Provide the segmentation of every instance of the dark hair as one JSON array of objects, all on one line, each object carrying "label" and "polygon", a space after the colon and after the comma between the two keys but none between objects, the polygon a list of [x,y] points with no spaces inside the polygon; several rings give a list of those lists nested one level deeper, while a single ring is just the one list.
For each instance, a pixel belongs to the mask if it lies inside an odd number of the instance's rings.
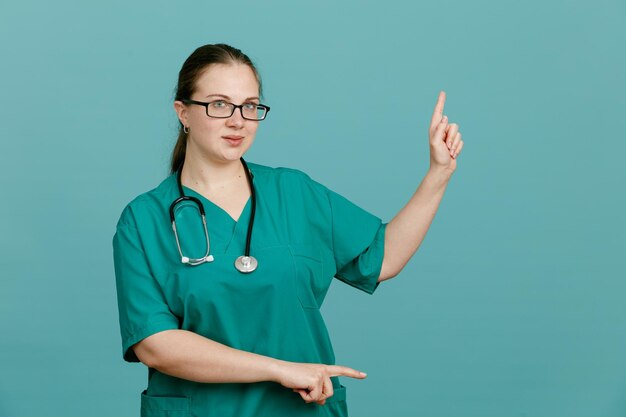
[{"label": "dark hair", "polygon": [[[208,44],[198,48],[187,58],[179,72],[178,82],[175,94],[175,100],[189,99],[195,90],[197,80],[200,76],[210,65],[217,64],[241,64],[248,65],[254,73],[259,85],[259,95],[262,96],[262,87],[260,75],[249,57],[240,50],[231,46],[224,44]],[[178,138],[172,153],[171,158],[170,172],[173,173],[179,169],[184,161],[185,157],[187,141],[187,133],[184,132],[184,126],[180,123]]]}]

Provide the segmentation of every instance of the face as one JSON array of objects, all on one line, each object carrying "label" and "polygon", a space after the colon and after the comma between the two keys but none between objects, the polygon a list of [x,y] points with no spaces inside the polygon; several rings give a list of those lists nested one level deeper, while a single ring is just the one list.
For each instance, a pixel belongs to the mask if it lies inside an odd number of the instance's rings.
[{"label": "face", "polygon": [[[186,151],[189,157],[199,156],[204,159],[209,159],[214,162],[221,163],[238,160],[249,149],[253,142],[259,122],[245,119],[241,115],[240,109],[236,109],[230,118],[214,118],[207,116],[205,106],[193,104],[185,104],[179,101],[175,101],[174,106],[180,121],[189,130]],[[249,102],[259,103],[259,85],[252,69],[244,64],[215,64],[209,66],[196,81],[195,90],[190,99],[205,102],[223,100],[238,105]]]}]

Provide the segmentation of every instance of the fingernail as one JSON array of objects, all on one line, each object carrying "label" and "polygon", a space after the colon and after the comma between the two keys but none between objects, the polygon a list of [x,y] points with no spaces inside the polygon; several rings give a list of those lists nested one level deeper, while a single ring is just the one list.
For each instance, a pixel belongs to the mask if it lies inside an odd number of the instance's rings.
[{"label": "fingernail", "polygon": [[363,376],[367,376],[368,375],[364,372],[361,372],[359,373]]}]

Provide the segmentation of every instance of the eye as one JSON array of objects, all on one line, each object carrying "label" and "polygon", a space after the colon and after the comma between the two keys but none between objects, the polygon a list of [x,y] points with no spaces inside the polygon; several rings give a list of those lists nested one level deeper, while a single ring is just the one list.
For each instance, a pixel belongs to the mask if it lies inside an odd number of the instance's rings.
[{"label": "eye", "polygon": [[244,109],[247,110],[252,111],[256,110],[257,106],[257,104],[253,103],[245,103],[244,105]]},{"label": "eye", "polygon": [[211,106],[217,108],[222,108],[228,105],[227,104],[225,101],[216,101],[211,103]]}]

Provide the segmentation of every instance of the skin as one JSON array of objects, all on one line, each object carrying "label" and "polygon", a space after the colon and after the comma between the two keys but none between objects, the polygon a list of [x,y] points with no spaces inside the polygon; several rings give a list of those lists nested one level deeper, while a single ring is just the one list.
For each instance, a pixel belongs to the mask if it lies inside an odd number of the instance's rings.
[{"label": "skin", "polygon": [[[148,366],[168,375],[203,383],[220,383],[274,381],[299,394],[306,403],[315,402],[321,405],[334,394],[331,377],[344,376],[363,380],[367,375],[347,366],[290,362],[235,349],[186,330],[166,330],[147,337],[133,347],[138,359]],[[226,211],[236,220],[242,212],[250,193],[239,159],[252,146],[259,122],[243,119],[238,109],[228,120],[207,117],[204,107],[175,101],[174,108],[181,123],[189,129],[187,150],[181,179],[184,185],[204,195]],[[456,167],[456,160],[463,146],[458,125],[449,123],[443,115],[446,94],[441,90],[431,121],[429,132],[430,154],[430,168],[414,195],[387,226],[384,259],[379,281],[390,279],[399,273],[420,245],[432,221],[449,180]],[[209,94],[222,94],[227,96],[226,100],[238,105],[251,99],[258,104],[259,86],[252,70],[244,64],[211,65],[198,79],[191,99],[205,102],[217,98]],[[240,143],[234,144],[224,139],[226,135],[244,136]]]}]

